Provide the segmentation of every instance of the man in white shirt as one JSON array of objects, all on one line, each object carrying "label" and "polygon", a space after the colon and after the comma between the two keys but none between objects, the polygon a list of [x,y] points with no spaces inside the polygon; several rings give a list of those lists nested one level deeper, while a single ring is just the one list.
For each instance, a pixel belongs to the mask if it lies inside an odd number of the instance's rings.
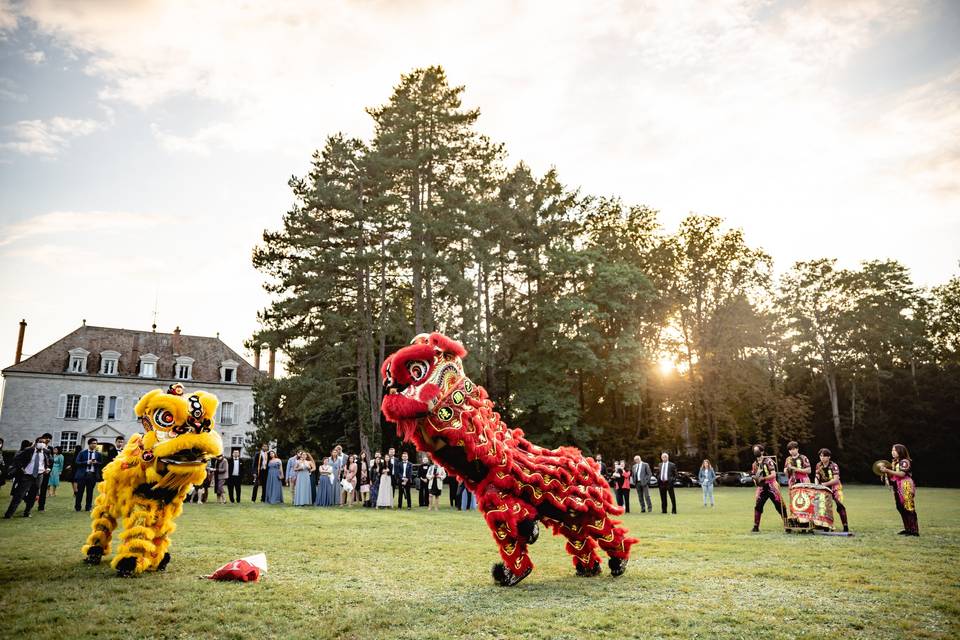
[{"label": "man in white shirt", "polygon": [[261,502],[265,502],[266,493],[267,468],[269,457],[269,445],[265,443],[261,445],[261,449],[256,455],[254,459],[254,484],[252,496],[252,501],[256,503],[257,499],[258,488],[261,492]]},{"label": "man in white shirt", "polygon": [[34,445],[23,449],[14,456],[13,466],[17,471],[17,484],[9,505],[3,518],[8,519],[15,513],[21,502],[25,502],[23,517],[27,518],[31,517],[30,512],[36,500],[41,482],[48,467],[46,459],[46,443],[42,437],[36,439]]},{"label": "man in white shirt", "polygon": [[672,514],[676,514],[676,502],[673,483],[677,476],[676,471],[676,465],[669,461],[669,454],[664,451],[661,455],[661,464],[657,471],[658,475],[658,486],[661,499],[662,513],[667,514],[667,495],[669,494],[672,510]]},{"label": "man in white shirt", "polygon": [[241,473],[241,462],[239,449],[232,449],[232,456],[228,461],[228,474],[226,482],[228,487],[229,497],[231,503],[240,503],[241,487],[242,478]]}]

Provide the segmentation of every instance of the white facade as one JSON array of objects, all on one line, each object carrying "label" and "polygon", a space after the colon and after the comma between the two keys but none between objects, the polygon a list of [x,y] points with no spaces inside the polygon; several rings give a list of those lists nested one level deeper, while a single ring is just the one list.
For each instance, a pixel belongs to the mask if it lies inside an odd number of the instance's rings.
[{"label": "white facade", "polygon": [[183,384],[187,392],[202,390],[215,394],[220,402],[216,424],[224,443],[225,451],[244,445],[247,433],[253,431],[254,400],[252,386],[226,383],[193,383],[189,380],[125,378],[116,376],[31,373],[6,371],[1,413],[0,414],[0,435],[5,441],[4,449],[17,449],[21,440],[32,440],[46,431],[53,435],[52,446],[70,447],[85,443],[87,437],[96,437],[102,442],[112,442],[119,434],[127,438],[141,431],[141,426],[132,410],[141,396],[155,388],[165,389],[175,381]]}]

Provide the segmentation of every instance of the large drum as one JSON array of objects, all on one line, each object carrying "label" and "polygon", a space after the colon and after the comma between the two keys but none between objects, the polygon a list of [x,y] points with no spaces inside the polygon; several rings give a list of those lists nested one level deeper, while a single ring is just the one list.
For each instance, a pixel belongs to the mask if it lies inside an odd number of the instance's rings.
[{"label": "large drum", "polygon": [[814,527],[833,530],[833,496],[830,488],[818,484],[808,483],[798,483],[790,486],[790,508],[793,520],[801,526]]}]

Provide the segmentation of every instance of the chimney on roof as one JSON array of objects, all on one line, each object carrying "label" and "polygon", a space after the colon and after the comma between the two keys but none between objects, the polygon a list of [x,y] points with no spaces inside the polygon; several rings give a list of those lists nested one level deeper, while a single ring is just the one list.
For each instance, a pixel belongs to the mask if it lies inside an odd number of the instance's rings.
[{"label": "chimney on roof", "polygon": [[181,342],[180,338],[181,330],[178,325],[173,332],[173,338],[172,342],[173,352],[176,355],[180,355],[181,351],[180,350]]},{"label": "chimney on roof", "polygon": [[14,365],[20,363],[22,358],[24,337],[27,324],[24,318],[19,322],[19,331]]},{"label": "chimney on roof", "polygon": [[132,352],[132,360],[130,364],[131,370],[133,375],[137,375],[139,371],[140,349],[140,334],[137,332],[134,336],[134,340]]},{"label": "chimney on roof", "polygon": [[269,352],[268,374],[271,379],[275,377],[275,364],[276,348],[270,345]]}]

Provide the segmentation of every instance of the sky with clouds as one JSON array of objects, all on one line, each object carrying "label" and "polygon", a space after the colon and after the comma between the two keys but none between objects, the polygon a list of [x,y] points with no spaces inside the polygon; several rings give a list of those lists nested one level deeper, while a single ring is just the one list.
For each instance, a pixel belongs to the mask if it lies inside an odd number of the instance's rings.
[{"label": "sky with clouds", "polygon": [[34,353],[82,323],[149,329],[156,306],[159,330],[221,336],[237,350],[256,327],[256,312],[268,301],[249,257],[264,228],[276,228],[291,202],[286,180],[306,171],[312,151],[338,130],[368,138],[373,128],[363,108],[384,103],[402,72],[441,63],[454,83],[466,85],[465,104],[481,108],[479,128],[540,173],[553,164],[566,184],[659,209],[668,230],[689,212],[721,216],[772,255],[781,271],[797,260],[830,255],[851,266],[861,259],[894,258],[903,261],[924,286],[942,282],[960,271],[960,7],[956,1],[752,0],[403,2],[390,0],[257,2],[144,0],[0,1],[0,367],[12,363],[18,320],[28,319],[26,353]]}]

